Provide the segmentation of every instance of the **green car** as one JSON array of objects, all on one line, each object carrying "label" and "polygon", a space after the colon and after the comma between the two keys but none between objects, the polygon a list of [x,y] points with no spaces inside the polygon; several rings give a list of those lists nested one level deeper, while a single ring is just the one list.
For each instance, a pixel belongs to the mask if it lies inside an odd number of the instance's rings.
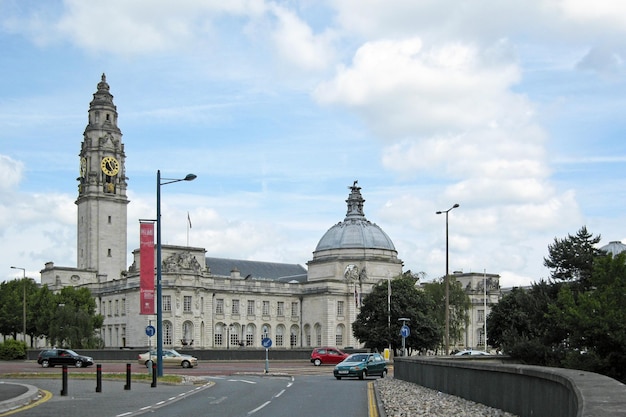
[{"label": "green car", "polygon": [[377,353],[356,353],[350,355],[343,361],[336,365],[333,372],[335,377],[339,380],[343,377],[357,377],[360,379],[370,376],[379,376],[383,379],[388,371],[386,362],[382,355]]}]

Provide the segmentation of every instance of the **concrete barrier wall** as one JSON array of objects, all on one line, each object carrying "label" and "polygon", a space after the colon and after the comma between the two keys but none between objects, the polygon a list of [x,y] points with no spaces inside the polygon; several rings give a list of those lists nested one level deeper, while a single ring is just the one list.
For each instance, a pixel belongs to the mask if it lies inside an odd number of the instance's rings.
[{"label": "concrete barrier wall", "polygon": [[403,380],[510,412],[521,417],[557,417],[626,416],[626,386],[613,379],[601,375],[583,371],[523,365],[506,364],[504,358],[441,359],[434,357],[412,357],[408,358],[396,357],[394,361],[394,377]]}]

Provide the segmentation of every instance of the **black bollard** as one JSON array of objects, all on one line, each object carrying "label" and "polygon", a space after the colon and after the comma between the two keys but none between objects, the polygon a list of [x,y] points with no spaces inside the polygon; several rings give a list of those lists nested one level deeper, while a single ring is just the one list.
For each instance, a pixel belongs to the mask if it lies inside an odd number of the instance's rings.
[{"label": "black bollard", "polygon": [[124,387],[125,390],[130,390],[131,388],[131,365],[132,364],[128,363],[126,365],[126,384]]},{"label": "black bollard", "polygon": [[97,369],[96,376],[97,381],[96,388],[96,392],[102,392],[102,366],[101,364],[97,364],[96,369]]},{"label": "black bollard", "polygon": [[67,386],[68,384],[68,370],[67,365],[63,365],[62,368],[62,389],[60,395],[63,396],[67,396],[68,392]]},{"label": "black bollard", "polygon": [[152,381],[151,386],[152,388],[157,387],[157,366],[156,362],[152,362]]}]

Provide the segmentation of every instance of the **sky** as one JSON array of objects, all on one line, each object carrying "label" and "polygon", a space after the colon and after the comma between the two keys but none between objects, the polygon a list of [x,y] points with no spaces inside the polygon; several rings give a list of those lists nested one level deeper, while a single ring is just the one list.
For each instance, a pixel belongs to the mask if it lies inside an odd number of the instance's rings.
[{"label": "sky", "polygon": [[23,272],[39,281],[39,272],[50,260],[57,266],[76,267],[76,205],[80,147],[92,96],[104,72],[113,94],[125,146],[128,183],[128,265],[132,263],[131,251],[139,247],[139,219],[156,217],[156,172],[169,179],[196,173],[197,180],[162,186],[163,243],[205,248],[208,256],[306,265],[323,234],[346,216],[348,188],[357,179],[365,200],[364,215],[390,236],[407,271],[424,273],[424,281],[440,278],[446,273],[446,216],[434,213],[460,205],[448,213],[449,271],[499,273],[501,287],[527,285],[550,276],[543,264],[550,244],[585,227],[602,242],[626,241],[626,139],[626,3],[609,0],[531,0],[512,2],[497,0],[315,0],[289,1],[247,0],[109,0],[103,3],[74,0],[0,0],[0,281],[20,278]]}]

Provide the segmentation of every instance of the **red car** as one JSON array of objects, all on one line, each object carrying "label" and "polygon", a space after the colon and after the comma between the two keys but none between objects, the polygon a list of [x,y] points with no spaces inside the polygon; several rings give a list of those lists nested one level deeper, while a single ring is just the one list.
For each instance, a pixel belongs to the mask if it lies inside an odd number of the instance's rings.
[{"label": "red car", "polygon": [[311,355],[310,361],[316,366],[320,366],[322,364],[336,364],[342,361],[349,356],[349,355],[336,348],[332,347],[319,347],[314,349]]}]

